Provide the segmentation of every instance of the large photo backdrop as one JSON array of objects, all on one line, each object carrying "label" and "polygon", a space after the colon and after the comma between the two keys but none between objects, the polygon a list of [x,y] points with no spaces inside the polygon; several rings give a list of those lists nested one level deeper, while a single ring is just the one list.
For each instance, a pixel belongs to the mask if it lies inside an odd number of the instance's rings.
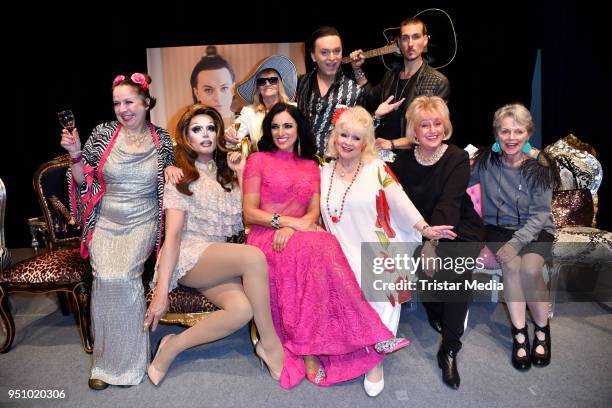
[{"label": "large photo backdrop", "polygon": [[[211,92],[231,92],[230,98],[221,97],[218,102],[223,108],[216,107],[220,111],[228,109],[235,113],[239,113],[242,106],[248,104],[235,91],[235,87],[249,77],[255,70],[261,61],[271,55],[283,55],[291,59],[296,66],[298,75],[305,72],[304,56],[305,50],[303,43],[261,43],[257,44],[245,44],[205,45],[177,47],[147,48],[147,70],[155,80],[151,85],[151,94],[157,98],[158,106],[150,112],[152,122],[167,129],[174,136],[176,126],[178,119],[187,107],[197,98],[197,94],[192,88],[191,77],[195,67],[202,59],[220,57],[228,63],[235,76],[231,79],[227,70],[219,70],[221,77],[216,80],[220,89],[211,89]],[[232,89],[221,89],[229,85]],[[221,112],[223,117],[227,116]]]}]

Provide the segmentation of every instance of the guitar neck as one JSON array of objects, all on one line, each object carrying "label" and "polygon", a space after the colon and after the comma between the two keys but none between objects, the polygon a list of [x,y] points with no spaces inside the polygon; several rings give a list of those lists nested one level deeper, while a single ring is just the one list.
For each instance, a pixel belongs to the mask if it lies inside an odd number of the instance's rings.
[{"label": "guitar neck", "polygon": [[[400,50],[396,44],[388,44],[386,46],[367,51],[363,52],[365,59],[379,56],[397,52]],[[350,57],[344,57],[341,61],[342,64],[350,63],[351,61]]]}]

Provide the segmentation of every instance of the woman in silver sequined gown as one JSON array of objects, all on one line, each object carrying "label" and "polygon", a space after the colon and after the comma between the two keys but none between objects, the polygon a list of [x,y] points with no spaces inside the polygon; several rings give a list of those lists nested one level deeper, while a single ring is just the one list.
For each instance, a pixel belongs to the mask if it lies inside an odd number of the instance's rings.
[{"label": "woman in silver sequined gown", "polygon": [[83,224],[83,239],[81,251],[85,257],[89,256],[94,276],[91,303],[91,311],[94,333],[93,362],[89,384],[92,389],[105,389],[108,384],[126,386],[139,384],[143,379],[149,359],[149,337],[142,325],[146,305],[141,277],[146,260],[161,240],[161,195],[163,191],[163,169],[173,162],[170,137],[167,132],[146,122],[147,111],[154,106],[155,101],[148,92],[149,76],[142,74],[134,74],[130,77],[118,76],[113,83],[113,102],[117,121],[100,125],[92,133],[81,153],[78,132],[63,130],[61,144],[70,154],[72,161],[70,172],[80,194],[75,194],[74,199],[80,199],[79,211]]}]

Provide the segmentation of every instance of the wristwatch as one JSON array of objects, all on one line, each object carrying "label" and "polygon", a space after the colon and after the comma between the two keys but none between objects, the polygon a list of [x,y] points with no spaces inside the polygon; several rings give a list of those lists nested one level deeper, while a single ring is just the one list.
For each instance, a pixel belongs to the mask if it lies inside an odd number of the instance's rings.
[{"label": "wristwatch", "polygon": [[280,227],[280,214],[276,213],[274,213],[271,220],[271,226],[275,229],[279,229]]}]

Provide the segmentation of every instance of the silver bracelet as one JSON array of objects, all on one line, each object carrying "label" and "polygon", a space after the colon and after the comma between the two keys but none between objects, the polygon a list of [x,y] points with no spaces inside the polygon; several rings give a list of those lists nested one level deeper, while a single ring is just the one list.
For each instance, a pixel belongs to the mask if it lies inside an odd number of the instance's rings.
[{"label": "silver bracelet", "polygon": [[355,80],[358,81],[364,77],[365,75],[365,74],[363,70],[359,68],[355,69],[353,69],[354,77],[355,75]]},{"label": "silver bracelet", "polygon": [[379,125],[380,127],[381,121],[381,119],[374,116],[372,117],[373,119],[373,126],[375,130]]},{"label": "silver bracelet", "polygon": [[279,229],[280,227],[280,219],[281,215],[277,213],[274,213],[271,220],[271,226],[275,229]]}]

